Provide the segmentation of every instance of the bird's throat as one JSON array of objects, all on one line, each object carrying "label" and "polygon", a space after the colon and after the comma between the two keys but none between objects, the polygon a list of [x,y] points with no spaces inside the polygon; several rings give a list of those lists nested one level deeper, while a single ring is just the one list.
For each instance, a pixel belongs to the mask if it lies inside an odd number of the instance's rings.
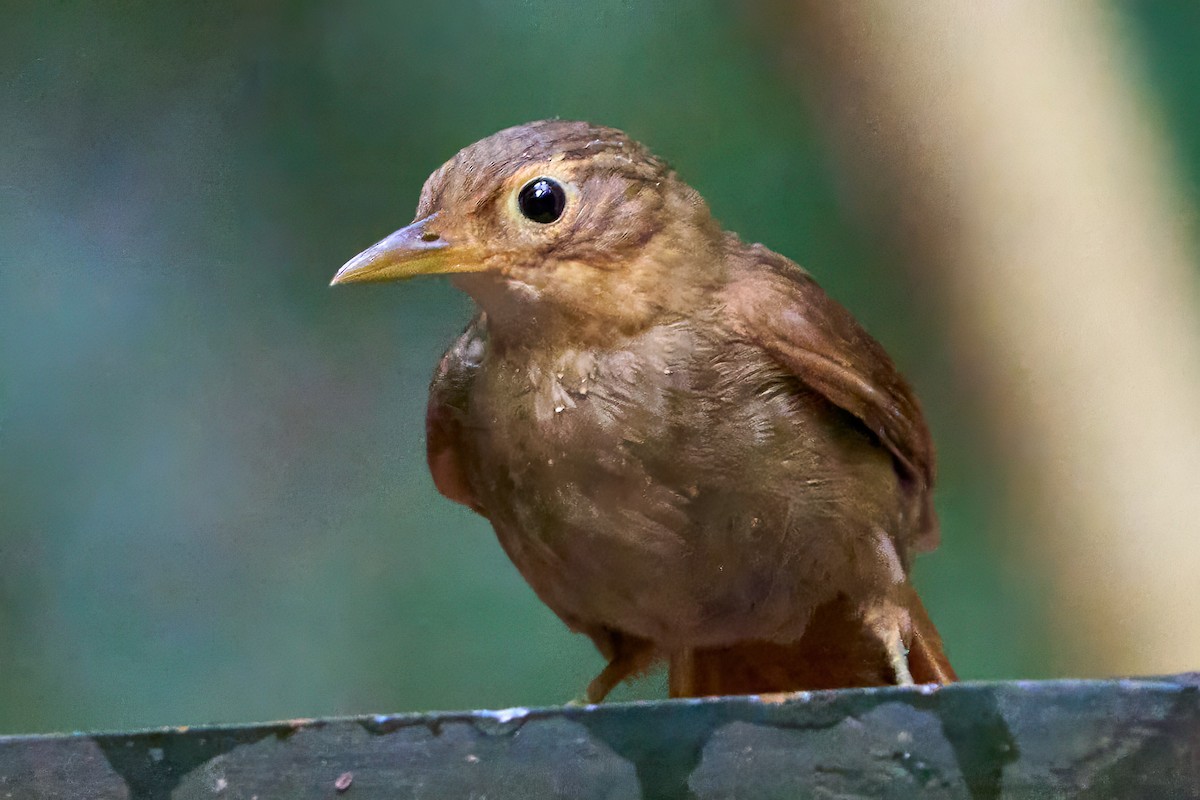
[{"label": "bird's throat", "polygon": [[633,335],[660,321],[661,314],[648,307],[645,300],[628,291],[622,302],[600,295],[593,303],[577,302],[575,296],[564,297],[553,289],[493,273],[454,275],[453,284],[471,296],[488,317],[489,339],[494,345],[505,347],[558,347],[567,346],[590,347],[607,345],[617,337]]}]

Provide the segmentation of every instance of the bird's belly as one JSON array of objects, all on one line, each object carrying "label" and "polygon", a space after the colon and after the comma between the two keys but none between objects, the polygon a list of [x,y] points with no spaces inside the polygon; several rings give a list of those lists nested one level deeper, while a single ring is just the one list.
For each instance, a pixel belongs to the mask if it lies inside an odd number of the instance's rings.
[{"label": "bird's belly", "polygon": [[749,639],[798,639],[811,610],[846,584],[841,564],[817,564],[818,558],[799,542],[801,529],[785,530],[755,515],[727,515],[716,525],[697,523],[670,529],[623,504],[607,509],[597,508],[588,523],[529,524],[529,515],[518,513],[517,525],[496,520],[496,531],[513,561],[542,599],[563,618],[576,627],[599,625],[640,636],[668,646],[714,646]]},{"label": "bird's belly", "polygon": [[891,473],[890,462],[869,445],[858,452],[819,424],[807,433],[803,414],[771,431],[748,429],[757,398],[734,398],[729,409],[710,409],[689,421],[686,407],[673,415],[651,405],[615,416],[600,397],[577,397],[539,414],[535,402],[508,405],[509,414],[478,421],[483,435],[476,481],[503,547],[539,596],[569,624],[579,628],[599,625],[651,639],[665,646],[714,646],[752,638],[788,641],[798,638],[813,608],[840,592],[851,594],[873,582],[860,567],[868,561],[885,503],[851,501],[854,487]]},{"label": "bird's belly", "polygon": [[689,502],[680,502],[680,488],[595,477],[588,481],[560,481],[549,493],[525,493],[494,521],[496,531],[514,563],[545,602],[567,621],[578,626],[598,624],[647,638],[667,646],[715,646],[750,639],[792,641],[800,637],[812,609],[842,592],[854,596],[859,588],[880,585],[855,565],[873,563],[870,555],[874,542],[864,528],[854,529],[807,503],[802,491],[790,499],[749,490],[705,487]]}]

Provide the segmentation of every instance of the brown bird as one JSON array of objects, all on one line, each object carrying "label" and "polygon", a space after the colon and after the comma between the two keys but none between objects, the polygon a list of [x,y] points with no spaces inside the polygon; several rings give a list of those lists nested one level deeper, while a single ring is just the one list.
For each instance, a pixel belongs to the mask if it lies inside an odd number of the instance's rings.
[{"label": "brown bird", "polygon": [[883,349],[794,262],[722,230],[701,197],[664,163],[619,130],[553,119],[510,128],[467,147],[431,175],[422,191],[415,220],[352,259],[337,272],[333,284],[449,273],[481,310],[443,358],[432,382],[427,419],[427,456],[437,490],[488,518],[508,555],[541,599],[573,630],[587,634],[610,663],[587,688],[587,700],[598,703],[617,683],[666,659],[671,696],[779,692],[815,688],[953,681],[938,635],[907,577],[912,552],[935,548],[939,534],[932,504],[934,449],[917,401]]}]

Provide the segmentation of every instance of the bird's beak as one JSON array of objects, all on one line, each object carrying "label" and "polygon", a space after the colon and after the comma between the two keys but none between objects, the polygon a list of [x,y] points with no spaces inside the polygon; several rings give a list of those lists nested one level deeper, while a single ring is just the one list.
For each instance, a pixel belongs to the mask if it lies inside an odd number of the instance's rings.
[{"label": "bird's beak", "polygon": [[436,229],[436,212],[395,232],[363,251],[342,266],[331,281],[331,285],[359,282],[372,282],[400,280],[422,275],[481,271],[485,267],[465,249],[448,242]]}]

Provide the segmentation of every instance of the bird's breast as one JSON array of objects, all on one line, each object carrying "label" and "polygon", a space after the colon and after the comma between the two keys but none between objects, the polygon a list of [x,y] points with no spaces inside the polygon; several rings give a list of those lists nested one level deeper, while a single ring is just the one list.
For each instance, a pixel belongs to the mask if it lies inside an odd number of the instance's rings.
[{"label": "bird's breast", "polygon": [[[596,621],[658,640],[720,641],[744,638],[747,617],[768,637],[805,613],[796,580],[814,570],[834,586],[845,559],[812,533],[839,535],[820,522],[836,513],[837,481],[814,480],[840,448],[816,417],[823,412],[811,396],[779,373],[758,351],[729,352],[730,344],[703,339],[685,324],[666,327],[606,349],[564,347],[485,358],[471,391],[470,424],[476,438],[471,478],[505,549],[540,596],[565,618]],[[797,561],[806,554],[809,570]]]}]

